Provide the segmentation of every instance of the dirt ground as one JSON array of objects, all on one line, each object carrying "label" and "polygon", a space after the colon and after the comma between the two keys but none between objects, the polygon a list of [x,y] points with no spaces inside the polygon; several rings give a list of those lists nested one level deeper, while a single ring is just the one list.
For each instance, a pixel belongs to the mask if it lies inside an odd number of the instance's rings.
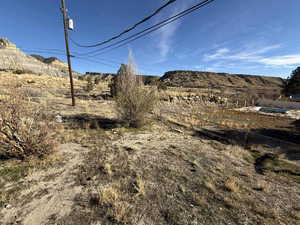
[{"label": "dirt ground", "polygon": [[[155,111],[148,115],[149,124],[140,130],[121,127],[114,112],[113,101],[105,98],[106,88],[100,85],[91,92],[81,90],[87,85],[83,80],[76,83],[77,106],[72,108],[67,86],[67,80],[51,81],[46,87],[47,82],[41,76],[32,83],[33,77],[29,76],[8,78],[5,74],[5,89],[14,83],[6,81],[11,78],[33,95],[33,104],[44,104],[48,110],[63,117],[63,123],[59,124],[58,139],[61,144],[55,153],[42,161],[31,160],[26,162],[14,160],[0,161],[0,224],[8,225],[13,224],[34,225],[47,224],[72,225],[76,224],[99,225],[119,224],[142,225],[174,224],[178,225],[199,224],[244,224],[275,225],[279,224],[294,225],[300,223],[300,188],[299,145],[298,141],[299,129],[297,121],[291,119],[208,107],[201,105],[191,105],[184,103],[174,103],[160,102]],[[276,133],[280,131],[286,135],[281,140]]]}]

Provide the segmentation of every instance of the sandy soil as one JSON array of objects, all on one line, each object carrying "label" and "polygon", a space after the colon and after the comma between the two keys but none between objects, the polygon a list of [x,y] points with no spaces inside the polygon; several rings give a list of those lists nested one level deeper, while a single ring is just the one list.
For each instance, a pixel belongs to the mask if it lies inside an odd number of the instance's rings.
[{"label": "sandy soil", "polygon": [[[82,158],[87,151],[88,150],[77,144],[62,144],[58,150],[64,160],[59,168],[52,168],[46,171],[38,171],[34,172],[23,180],[23,185],[27,186],[14,201],[10,207],[2,209],[0,213],[2,216],[0,220],[0,224],[19,224],[20,222],[24,225],[36,225],[49,224],[48,222],[54,214],[56,218],[62,217],[70,213],[74,198],[79,192],[80,194],[82,187],[74,185],[74,177],[76,173],[76,168],[82,164]],[[7,184],[5,188],[9,190],[11,184]]]}]

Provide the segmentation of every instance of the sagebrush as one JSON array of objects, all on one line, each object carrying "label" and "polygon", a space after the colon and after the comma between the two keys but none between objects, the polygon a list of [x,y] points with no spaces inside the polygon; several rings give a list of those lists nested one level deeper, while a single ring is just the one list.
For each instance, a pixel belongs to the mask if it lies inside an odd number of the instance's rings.
[{"label": "sagebrush", "polygon": [[22,160],[31,157],[36,157],[40,158],[54,151],[56,144],[54,136],[55,134],[55,125],[52,119],[50,120],[49,116],[44,108],[34,106],[31,102],[29,97],[20,89],[12,89],[9,94],[1,98],[0,105],[0,158],[5,159],[13,158]]}]

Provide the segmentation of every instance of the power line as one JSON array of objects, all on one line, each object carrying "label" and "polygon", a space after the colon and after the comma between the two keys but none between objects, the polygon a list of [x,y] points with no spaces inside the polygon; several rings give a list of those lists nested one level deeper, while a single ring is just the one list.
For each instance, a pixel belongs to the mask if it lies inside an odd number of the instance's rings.
[{"label": "power line", "polygon": [[[95,60],[90,58],[88,58],[92,56],[84,57],[79,56],[75,55],[72,55],[72,58],[85,61],[92,63],[100,64],[116,69],[114,68],[118,67],[125,62],[104,58],[97,58],[97,60]],[[65,56],[65,54],[63,50],[61,50],[62,52],[60,53],[47,51],[46,52],[47,48],[45,48],[29,49],[27,50],[20,48],[22,50],[27,53],[43,53],[53,55],[53,57],[57,56],[58,55]],[[13,48],[8,47],[3,50],[15,50],[17,49]],[[140,66],[139,67],[144,70],[150,70],[151,72],[151,69],[145,69],[144,67]],[[41,50],[38,49],[43,49]],[[50,50],[49,48],[48,50]],[[153,69],[152,71],[154,71]],[[43,50],[45,51],[42,51]]]},{"label": "power line", "polygon": [[[30,54],[31,53],[42,53],[54,55],[64,55],[65,57],[65,53],[62,52],[64,51],[58,52],[51,52],[51,50],[50,49],[46,50],[47,49],[43,50],[35,49],[30,49],[20,48],[21,51],[22,49],[22,51]],[[17,49],[15,48],[11,48],[7,47],[9,48],[5,48],[2,50],[9,50],[14,51]]]},{"label": "power line", "polygon": [[82,60],[93,63],[97,63],[97,64],[99,63],[108,67],[112,68],[116,69],[115,68],[119,66],[120,65],[113,65],[103,62],[102,62],[98,60],[94,60],[81,57],[77,57],[74,59]]},{"label": "power line", "polygon": [[78,43],[71,38],[70,39],[75,45],[79,47],[90,48],[100,46],[112,41],[135,29],[138,26],[144,23],[149,20],[156,15],[165,8],[171,4],[177,1],[178,0],[169,0],[169,1],[160,7],[156,10],[150,15],[140,21],[129,28],[123,31],[117,35],[113,36],[113,37],[99,43],[98,43],[91,45],[83,45]]},{"label": "power line", "polygon": [[[60,55],[65,56],[65,53],[63,53],[63,49],[61,52],[54,52],[38,50],[34,49],[30,49],[26,50],[27,49],[20,49],[24,51],[24,52],[33,53],[43,53],[52,55],[53,53],[54,57],[56,55]],[[97,58],[97,60],[105,61],[109,63],[117,64],[121,64],[124,62],[121,62],[114,60],[103,58]],[[83,57],[77,56],[75,52],[75,55],[71,55],[72,58],[76,58],[81,59],[85,57]],[[92,60],[91,60],[87,57],[84,58],[87,60],[94,61]],[[96,62],[95,59],[94,62]]]},{"label": "power line", "polygon": [[[87,61],[96,63],[100,63],[107,66],[114,67],[114,66],[108,64],[100,61],[99,60],[105,61],[109,63],[113,63],[117,65],[122,64],[122,62],[119,62],[112,60],[101,58],[97,59],[98,61],[86,58],[87,57],[79,57],[72,55],[70,56],[73,57],[73,58]],[[30,53],[39,53],[52,54],[65,56],[65,54],[63,53],[55,53],[46,51],[42,51],[31,49],[33,50],[29,50],[21,49],[24,51]],[[11,48],[12,49],[5,48],[5,50],[15,50]]]},{"label": "power line", "polygon": [[89,52],[78,55],[84,56],[99,52],[101,53],[90,56],[97,56],[104,53],[100,51],[102,51],[106,49],[110,49],[109,50],[105,52],[121,47],[129,43],[145,36],[169,24],[193,12],[211,3],[216,0],[205,0],[175,15],[156,24],[150,27],[130,36],[115,43],[99,49]]},{"label": "power line", "polygon": [[51,54],[52,56],[52,54],[56,55],[60,55],[65,56],[65,54],[61,52],[53,52],[45,51],[33,50],[29,50],[21,49],[25,52],[32,53],[40,53]]},{"label": "power line", "polygon": [[56,52],[65,53],[65,51],[61,49],[55,49],[41,48],[29,49],[21,47],[19,48],[23,50],[27,51],[25,50],[32,51],[51,51]]}]

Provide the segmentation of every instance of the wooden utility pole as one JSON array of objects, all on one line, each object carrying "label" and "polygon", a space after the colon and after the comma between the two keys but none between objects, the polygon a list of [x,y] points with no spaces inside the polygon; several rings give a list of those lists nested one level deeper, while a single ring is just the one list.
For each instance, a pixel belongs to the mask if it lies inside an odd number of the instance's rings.
[{"label": "wooden utility pole", "polygon": [[68,63],[69,75],[70,79],[71,91],[72,102],[72,106],[75,106],[74,88],[73,81],[72,69],[71,62],[71,58],[69,46],[68,28],[68,21],[67,11],[65,5],[65,0],[61,0],[61,4],[62,8],[61,9],[63,14],[64,32],[65,37],[66,51]]}]

